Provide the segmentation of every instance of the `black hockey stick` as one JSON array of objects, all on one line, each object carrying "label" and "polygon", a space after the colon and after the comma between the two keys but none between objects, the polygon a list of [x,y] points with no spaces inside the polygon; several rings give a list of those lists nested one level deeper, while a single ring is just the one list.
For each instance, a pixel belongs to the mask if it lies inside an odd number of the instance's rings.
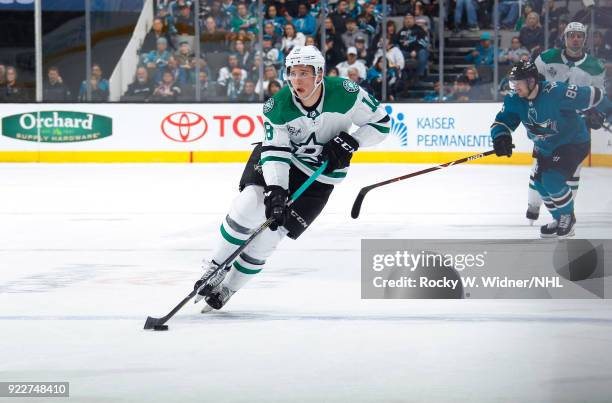
[{"label": "black hockey stick", "polygon": [[405,175],[380,182],[361,188],[353,204],[351,212],[351,217],[356,220],[359,216],[362,204],[367,193],[373,189],[392,183],[417,176],[448,167],[482,158],[494,154],[495,150],[489,150],[489,151],[479,154],[474,155],[457,160],[449,162]]},{"label": "black hockey stick", "polygon": [[[169,328],[164,324],[170,319],[188,302],[195,297],[200,289],[199,288],[192,291],[177,305],[166,315],[160,318],[156,318],[148,316],[144,326],[144,330],[166,330]],[[244,243],[233,252],[226,260],[219,264],[217,268],[204,279],[202,286],[213,276],[220,270],[225,270],[252,241],[262,232],[272,224],[273,218],[268,219],[247,238]],[[301,196],[306,189],[321,175],[329,163],[325,162],[291,195],[288,205],[290,205]]]}]

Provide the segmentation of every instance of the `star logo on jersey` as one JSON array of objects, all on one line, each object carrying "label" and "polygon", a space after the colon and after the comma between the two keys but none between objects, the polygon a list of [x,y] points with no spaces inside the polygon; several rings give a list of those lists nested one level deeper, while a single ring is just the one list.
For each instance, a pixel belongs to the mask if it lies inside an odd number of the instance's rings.
[{"label": "star logo on jersey", "polygon": [[318,163],[318,157],[321,153],[324,144],[317,141],[315,134],[313,131],[308,138],[302,143],[298,143],[291,141],[293,148],[293,152],[301,158],[307,162],[314,163]]},{"label": "star logo on jersey", "polygon": [[263,112],[266,113],[270,112],[273,108],[275,103],[274,98],[270,98],[264,103],[263,108]]},{"label": "star logo on jersey", "polygon": [[351,80],[347,79],[343,81],[343,86],[347,92],[352,93],[359,91],[359,85],[358,85],[354,82]]}]

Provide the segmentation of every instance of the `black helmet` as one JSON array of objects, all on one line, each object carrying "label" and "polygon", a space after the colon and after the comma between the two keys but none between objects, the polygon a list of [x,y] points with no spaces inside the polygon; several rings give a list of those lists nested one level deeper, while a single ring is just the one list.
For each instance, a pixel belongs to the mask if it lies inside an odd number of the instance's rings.
[{"label": "black helmet", "polygon": [[526,80],[529,78],[533,78],[537,82],[539,78],[539,74],[536,66],[533,62],[529,61],[518,61],[512,68],[509,74],[509,80]]}]

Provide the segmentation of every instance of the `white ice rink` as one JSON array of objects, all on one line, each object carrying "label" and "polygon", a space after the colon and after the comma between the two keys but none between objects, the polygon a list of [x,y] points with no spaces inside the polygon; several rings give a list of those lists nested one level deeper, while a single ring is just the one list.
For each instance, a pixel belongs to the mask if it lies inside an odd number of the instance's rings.
[{"label": "white ice rink", "polygon": [[[170,323],[169,332],[142,331],[146,315],[163,316],[189,292],[194,281],[201,275],[200,260],[207,256],[219,232],[220,221],[236,192],[242,164],[142,165],[5,165],[0,167],[0,381],[69,381],[72,402],[432,402],[612,402],[612,303],[608,300],[360,300],[360,239],[365,238],[536,238],[539,228],[527,226],[524,217],[529,167],[461,165],[378,189],[368,195],[359,220],[349,218],[351,204],[360,186],[424,168],[418,165],[354,165],[346,181],[336,188],[323,215],[298,241],[284,240],[264,271],[230,301],[224,311],[206,316],[199,314],[200,305],[188,304]],[[584,168],[577,202],[578,238],[612,238],[612,169]],[[22,401],[61,402],[69,399],[28,399]]]}]

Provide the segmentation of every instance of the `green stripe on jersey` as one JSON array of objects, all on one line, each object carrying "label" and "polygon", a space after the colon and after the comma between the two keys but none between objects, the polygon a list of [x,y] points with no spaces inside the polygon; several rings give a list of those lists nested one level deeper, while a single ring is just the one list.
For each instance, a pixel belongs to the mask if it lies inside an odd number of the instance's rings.
[{"label": "green stripe on jersey", "polygon": [[376,123],[368,123],[368,125],[373,127],[383,134],[387,134],[390,132],[390,128],[388,127],[383,126],[375,124]]},{"label": "green stripe on jersey", "polygon": [[225,240],[232,244],[236,245],[240,245],[244,244],[245,241],[234,237],[229,234],[225,229],[223,224],[221,224],[220,230],[222,235]]},{"label": "green stripe on jersey", "polygon": [[265,164],[267,162],[283,162],[287,164],[291,164],[291,160],[287,158],[277,157],[273,156],[269,156],[261,159],[260,162],[261,165]]},{"label": "green stripe on jersey", "polygon": [[[346,177],[347,173],[348,172],[344,172],[337,170],[330,173],[324,173],[320,175],[332,178],[342,178]],[[315,171],[320,167],[320,165],[316,166],[314,166],[300,158],[294,155],[292,156],[300,163],[310,170],[314,172]]]},{"label": "green stripe on jersey", "polygon": [[258,273],[261,272],[262,269],[250,269],[246,268],[238,263],[239,262],[234,262],[233,265],[235,269],[242,273],[247,274],[253,275]]}]

